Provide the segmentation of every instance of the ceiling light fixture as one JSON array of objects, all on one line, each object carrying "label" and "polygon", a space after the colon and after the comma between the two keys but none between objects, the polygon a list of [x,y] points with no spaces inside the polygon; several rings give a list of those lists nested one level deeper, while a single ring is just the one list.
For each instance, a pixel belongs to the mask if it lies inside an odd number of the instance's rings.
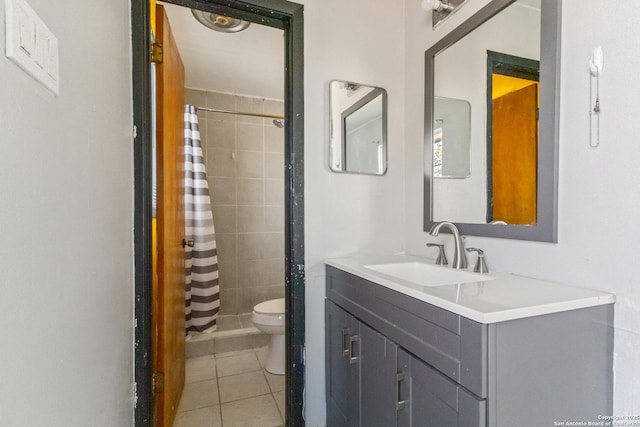
[{"label": "ceiling light fixture", "polygon": [[192,9],[192,13],[196,20],[208,28],[221,32],[228,33],[233,33],[241,31],[247,28],[250,24],[249,22],[238,19],[200,10]]}]

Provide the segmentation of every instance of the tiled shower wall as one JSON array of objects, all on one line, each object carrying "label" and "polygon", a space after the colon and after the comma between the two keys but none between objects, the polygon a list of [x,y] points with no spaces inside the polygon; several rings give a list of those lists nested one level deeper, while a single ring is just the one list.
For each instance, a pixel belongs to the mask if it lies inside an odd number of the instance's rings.
[{"label": "tiled shower wall", "polygon": [[[236,314],[252,312],[254,304],[270,299],[284,297],[284,131],[273,124],[272,119],[198,111],[202,145],[205,152],[208,180],[211,198],[218,253],[221,314]],[[221,93],[186,89],[186,102],[196,106],[236,111],[277,115],[284,115],[283,102],[273,100]]]}]

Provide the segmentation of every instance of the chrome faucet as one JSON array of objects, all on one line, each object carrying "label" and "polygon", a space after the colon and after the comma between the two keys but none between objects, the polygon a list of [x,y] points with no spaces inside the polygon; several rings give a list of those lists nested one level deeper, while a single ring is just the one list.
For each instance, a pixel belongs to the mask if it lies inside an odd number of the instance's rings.
[{"label": "chrome faucet", "polygon": [[453,223],[447,221],[443,221],[434,224],[431,228],[429,233],[433,236],[438,236],[441,228],[444,227],[449,228],[453,235],[455,247],[453,260],[451,264],[452,268],[461,269],[467,269],[467,262],[466,253],[464,247],[463,241],[458,229]]}]

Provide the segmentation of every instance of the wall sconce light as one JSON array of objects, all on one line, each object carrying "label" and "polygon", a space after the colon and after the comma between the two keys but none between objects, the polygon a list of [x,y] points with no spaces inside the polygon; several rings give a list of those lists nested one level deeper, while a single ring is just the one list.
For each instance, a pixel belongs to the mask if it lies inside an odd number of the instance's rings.
[{"label": "wall sconce light", "polygon": [[433,10],[439,12],[451,12],[456,8],[449,4],[447,0],[422,0],[422,8],[425,10]]},{"label": "wall sconce light", "polygon": [[432,12],[432,26],[435,27],[440,22],[449,16],[455,11],[463,4],[468,0],[422,0],[421,2],[423,10]]}]

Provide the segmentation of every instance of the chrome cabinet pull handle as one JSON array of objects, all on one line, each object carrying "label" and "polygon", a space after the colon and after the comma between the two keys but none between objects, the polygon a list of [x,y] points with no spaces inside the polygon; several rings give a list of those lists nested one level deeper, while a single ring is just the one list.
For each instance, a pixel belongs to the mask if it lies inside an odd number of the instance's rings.
[{"label": "chrome cabinet pull handle", "polygon": [[356,336],[349,336],[349,362],[350,364],[354,364],[358,362],[359,357],[355,356],[354,355],[355,351],[354,350],[354,343],[355,343],[359,340],[359,336],[355,335]]},{"label": "chrome cabinet pull handle", "polygon": [[343,329],[342,332],[342,344],[343,356],[351,357],[350,356],[350,337],[351,331],[348,329]]},{"label": "chrome cabinet pull handle", "polygon": [[404,379],[405,381],[405,373],[403,372],[398,372],[396,375],[396,411],[399,411],[405,409],[406,405],[406,401],[405,400],[401,400],[401,393],[400,391],[401,383]]}]

